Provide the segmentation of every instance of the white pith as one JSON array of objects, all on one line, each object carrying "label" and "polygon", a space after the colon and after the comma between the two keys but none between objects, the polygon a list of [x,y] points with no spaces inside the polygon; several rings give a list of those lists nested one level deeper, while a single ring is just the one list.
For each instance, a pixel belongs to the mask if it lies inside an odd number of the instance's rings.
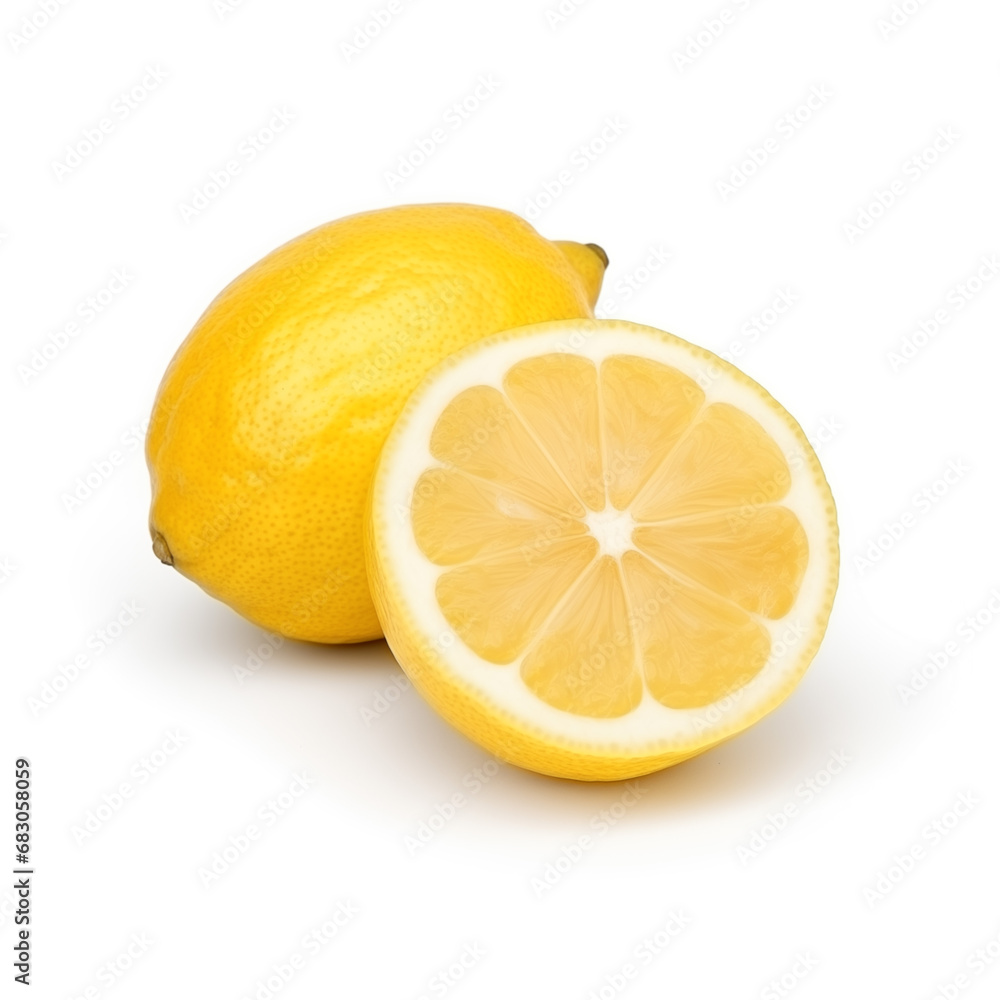
[{"label": "white pith", "polygon": [[[435,648],[439,668],[483,702],[548,739],[609,752],[633,752],[707,745],[741,729],[773,705],[795,683],[815,651],[815,637],[826,625],[835,577],[836,545],[831,542],[830,496],[817,480],[816,460],[801,430],[758,388],[742,381],[711,355],[652,329],[610,322],[568,321],[543,325],[538,333],[497,339],[444,364],[413,396],[387,443],[373,489],[372,516],[386,584],[402,604],[402,617],[414,623],[421,645]],[[795,602],[785,617],[775,620],[753,615],[772,635],[772,653],[763,669],[746,686],[712,704],[693,709],[673,709],[663,706],[646,691],[638,708],[624,716],[608,719],[579,716],[548,705],[531,692],[519,676],[521,658],[502,667],[482,660],[458,638],[436,602],[434,584],[447,567],[434,565],[417,546],[411,525],[409,504],[415,482],[426,469],[442,465],[429,451],[431,431],[446,406],[461,390],[483,384],[503,391],[503,377],[512,365],[526,358],[564,350],[589,359],[599,366],[608,355],[633,354],[669,365],[697,380],[706,393],[705,405],[724,401],[742,409],[761,424],[785,455],[792,475],[790,490],[779,502],[796,513],[808,537],[810,560]],[[584,519],[605,553],[616,556],[631,546],[631,516],[608,510]]]},{"label": "white pith", "polygon": [[600,546],[600,553],[619,558],[626,550],[634,548],[632,541],[632,532],[635,526],[635,522],[629,511],[618,511],[609,505],[602,512],[589,511],[583,519],[589,530]]}]

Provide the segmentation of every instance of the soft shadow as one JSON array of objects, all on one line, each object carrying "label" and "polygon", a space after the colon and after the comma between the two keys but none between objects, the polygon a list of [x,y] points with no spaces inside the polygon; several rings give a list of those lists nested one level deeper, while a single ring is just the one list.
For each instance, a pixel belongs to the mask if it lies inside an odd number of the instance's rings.
[{"label": "soft shadow", "polygon": [[[401,670],[384,640],[341,646],[285,640],[272,662],[228,703],[260,737],[261,731],[318,772],[334,800],[345,795],[363,808],[398,823],[402,817],[422,814],[439,798],[461,788],[463,777],[488,759],[488,754],[440,719],[412,688],[397,694],[388,710],[366,721],[362,710],[375,705],[379,695],[397,683]],[[641,778],[643,815],[680,818],[743,807],[764,809],[788,800],[798,783],[824,766],[833,750],[879,755],[890,752],[894,734],[886,731],[885,709],[872,698],[871,677],[877,650],[861,636],[831,629],[822,650],[799,686],[781,706],[744,733],[688,761]],[[625,782],[584,782],[553,778],[508,765],[497,779],[495,793],[505,804],[518,806],[502,823],[546,828],[606,807],[624,793]],[[180,645],[201,644],[202,652],[226,662],[261,640],[263,632],[222,607],[205,604]]]}]

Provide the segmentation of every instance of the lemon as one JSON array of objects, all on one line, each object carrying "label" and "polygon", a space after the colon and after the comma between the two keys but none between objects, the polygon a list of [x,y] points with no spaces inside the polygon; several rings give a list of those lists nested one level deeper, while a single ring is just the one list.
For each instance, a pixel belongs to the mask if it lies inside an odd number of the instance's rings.
[{"label": "lemon", "polygon": [[546,241],[525,221],[506,211],[469,205],[445,204],[400,207],[352,216],[315,229],[275,250],[235,279],[208,307],[169,365],[156,398],[146,443],[152,486],[150,525],[155,554],[258,625],[294,638],[325,642],[353,642],[382,635],[369,592],[364,562],[362,532],[365,499],[380,447],[410,392],[437,362],[480,338],[520,324],[591,316],[608,260],[598,246]]},{"label": "lemon", "polygon": [[581,779],[619,779],[642,775],[688,758],[749,727],[787,697],[813,659],[827,625],[838,577],[838,537],[834,501],[815,454],[795,420],[753,380],[713,354],[653,328],[616,321],[574,320],[510,331],[471,346],[440,365],[414,392],[385,444],[372,484],[365,545],[374,598],[391,648],[414,684],[447,721],[501,759],[546,774]]}]

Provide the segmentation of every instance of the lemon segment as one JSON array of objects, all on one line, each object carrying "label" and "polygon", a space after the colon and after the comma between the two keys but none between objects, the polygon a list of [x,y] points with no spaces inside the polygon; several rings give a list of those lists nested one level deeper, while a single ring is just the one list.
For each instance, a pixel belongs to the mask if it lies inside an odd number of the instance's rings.
[{"label": "lemon segment", "polygon": [[617,562],[612,556],[604,555],[588,568],[553,621],[541,631],[540,638],[523,659],[519,670],[526,686],[548,705],[579,715],[606,718],[622,716],[636,708],[643,696],[642,681],[637,668],[628,620],[628,608]]},{"label": "lemon segment", "polygon": [[504,378],[504,390],[520,417],[535,436],[566,483],[591,511],[604,510],[605,498],[600,440],[597,370],[587,360],[570,356],[544,356],[522,362],[511,369]]},{"label": "lemon segment", "polygon": [[493,482],[528,501],[556,511],[565,511],[581,517],[584,511],[499,390],[486,386],[476,386],[465,391],[452,401],[437,422],[431,441],[431,453],[435,458],[468,474]]},{"label": "lemon segment", "polygon": [[636,611],[643,672],[651,695],[662,704],[673,709],[695,708],[716,702],[754,678],[765,665],[772,644],[768,631],[748,614],[710,591],[686,585],[637,552],[624,552],[622,559],[631,605]]},{"label": "lemon segment", "polygon": [[547,617],[561,597],[591,562],[598,548],[592,537],[557,541],[535,560],[529,561],[519,552],[511,552],[449,570],[438,578],[435,594],[445,619],[462,641],[485,660],[492,663],[509,663],[520,654],[543,627]]},{"label": "lemon segment", "polygon": [[587,526],[574,517],[547,511],[503,490],[499,485],[466,475],[455,469],[435,468],[424,471],[417,483],[412,500],[412,519],[414,534],[422,551],[438,565],[453,565],[473,558],[510,550],[529,551],[541,538],[549,542],[565,537],[586,534]]},{"label": "lemon segment", "polygon": [[749,611],[775,619],[784,617],[792,606],[808,563],[808,542],[800,521],[787,507],[772,505],[742,511],[735,509],[722,513],[637,527],[632,536],[635,547],[657,563],[666,566]]},{"label": "lemon segment", "polygon": [[734,510],[781,498],[790,486],[790,473],[786,461],[775,443],[757,421],[734,406],[723,403],[713,403],[704,407],[685,438],[660,464],[638,495],[632,507],[635,518],[640,521],[657,521],[697,514],[713,509]]},{"label": "lemon segment", "polygon": [[410,399],[388,439],[372,487],[366,531],[366,551],[374,598],[390,645],[418,688],[451,723],[501,758],[545,773],[569,777],[611,779],[647,773],[702,751],[749,726],[788,695],[814,656],[826,626],[838,577],[837,527],[832,497],[815,456],[799,426],[766,392],[732,366],[669,334],[625,322],[577,320],[512,330],[468,349],[436,368]]},{"label": "lemon segment", "polygon": [[620,511],[628,508],[638,491],[685,431],[703,404],[704,394],[695,381],[678,370],[643,357],[612,355],[601,364],[601,382],[605,416],[604,423],[605,447],[608,456],[606,486],[611,503]]}]

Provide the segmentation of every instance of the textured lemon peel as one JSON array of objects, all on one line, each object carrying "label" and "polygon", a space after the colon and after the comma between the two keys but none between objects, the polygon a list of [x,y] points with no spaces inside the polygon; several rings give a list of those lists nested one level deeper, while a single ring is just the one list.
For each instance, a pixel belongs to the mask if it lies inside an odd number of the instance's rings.
[{"label": "textured lemon peel", "polygon": [[382,446],[409,395],[436,364],[489,334],[545,319],[591,316],[605,271],[600,254],[582,244],[552,243],[513,213],[471,205],[415,205],[362,213],[319,227],[279,247],[235,279],[208,306],[167,367],[154,404],[145,448],[152,486],[150,529],[156,555],[262,628],[312,642],[356,642],[380,637],[383,630],[370,596],[363,542],[367,495]]}]

